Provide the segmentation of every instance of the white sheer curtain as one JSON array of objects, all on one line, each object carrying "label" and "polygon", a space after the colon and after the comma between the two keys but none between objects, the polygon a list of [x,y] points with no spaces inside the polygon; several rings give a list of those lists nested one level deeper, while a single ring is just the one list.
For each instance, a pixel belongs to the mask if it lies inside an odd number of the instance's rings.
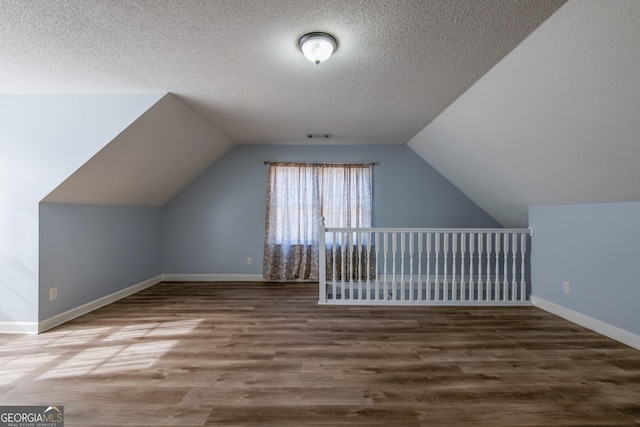
[{"label": "white sheer curtain", "polygon": [[348,227],[353,228],[372,227],[372,166],[368,164],[314,164],[270,163],[268,173],[267,206],[263,276],[268,280],[303,279],[318,280],[318,233],[320,218],[324,217],[326,227]]}]

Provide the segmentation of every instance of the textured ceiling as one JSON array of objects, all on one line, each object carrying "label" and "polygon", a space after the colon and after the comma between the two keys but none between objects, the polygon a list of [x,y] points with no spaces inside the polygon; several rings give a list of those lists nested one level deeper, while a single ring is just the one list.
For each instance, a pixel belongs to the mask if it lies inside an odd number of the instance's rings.
[{"label": "textured ceiling", "polygon": [[[305,141],[307,133],[333,133],[335,142],[405,143],[420,131],[557,9],[565,1],[449,0],[432,1],[406,0],[272,0],[170,1],[0,0],[0,93],[88,93],[171,92],[236,144]],[[335,55],[319,67],[305,60],[297,49],[296,41],[303,33],[320,30],[335,34],[340,44]]]}]

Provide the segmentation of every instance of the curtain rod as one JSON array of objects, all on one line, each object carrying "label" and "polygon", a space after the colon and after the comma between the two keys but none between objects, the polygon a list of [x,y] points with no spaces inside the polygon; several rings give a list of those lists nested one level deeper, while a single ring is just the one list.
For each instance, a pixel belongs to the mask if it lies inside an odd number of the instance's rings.
[{"label": "curtain rod", "polygon": [[325,162],[327,163],[321,162],[290,162],[264,161],[264,164],[270,165],[273,164],[286,164],[297,165],[295,164],[302,165],[378,165],[380,162],[359,163],[355,162]]}]

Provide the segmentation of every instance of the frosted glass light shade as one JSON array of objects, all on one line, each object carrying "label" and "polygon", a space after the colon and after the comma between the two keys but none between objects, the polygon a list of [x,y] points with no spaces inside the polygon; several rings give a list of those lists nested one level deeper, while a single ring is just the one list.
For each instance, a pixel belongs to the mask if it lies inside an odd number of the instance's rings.
[{"label": "frosted glass light shade", "polygon": [[327,33],[318,32],[314,32],[303,35],[298,41],[298,46],[308,60],[317,64],[326,61],[333,53],[337,48],[337,42],[335,38]]}]

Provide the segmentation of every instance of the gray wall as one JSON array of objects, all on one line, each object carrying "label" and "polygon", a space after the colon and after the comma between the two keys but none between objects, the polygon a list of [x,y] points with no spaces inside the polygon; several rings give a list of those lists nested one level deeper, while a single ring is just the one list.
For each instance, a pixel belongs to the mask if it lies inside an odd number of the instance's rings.
[{"label": "gray wall", "polygon": [[[168,274],[262,274],[262,266],[267,178],[267,167],[263,161],[334,162],[378,162],[374,169],[374,225],[380,227],[501,227],[496,222],[427,163],[405,145],[355,145],[351,146],[317,145],[238,145],[230,151],[165,207],[163,214],[162,271]],[[253,265],[246,265],[247,257],[253,257]]]},{"label": "gray wall", "polygon": [[[639,251],[640,245],[640,202],[591,204],[552,206],[534,206],[529,209],[529,220],[535,231],[532,241],[531,259],[533,295],[582,314],[636,334],[640,334],[640,311],[637,306],[640,299]],[[563,280],[570,283],[570,294],[563,293],[562,286]]]},{"label": "gray wall", "polygon": [[[161,208],[40,203],[40,266],[39,317],[41,321],[159,275],[160,265]],[[58,286],[58,300],[49,301],[49,288]]]}]

